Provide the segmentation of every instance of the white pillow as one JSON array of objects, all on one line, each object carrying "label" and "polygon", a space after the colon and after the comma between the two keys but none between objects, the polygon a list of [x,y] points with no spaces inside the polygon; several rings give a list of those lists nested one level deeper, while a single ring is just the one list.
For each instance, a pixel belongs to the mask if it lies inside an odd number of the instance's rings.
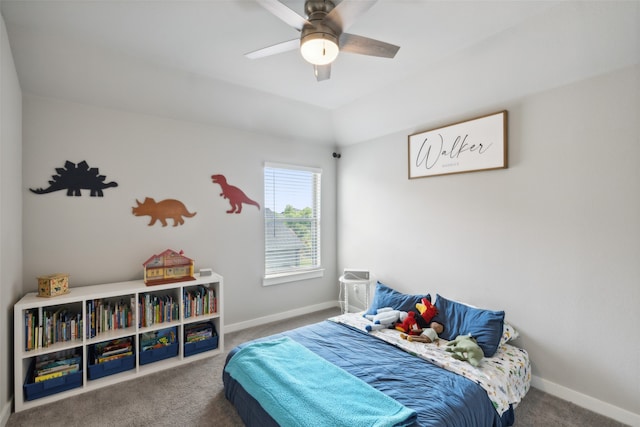
[{"label": "white pillow", "polygon": [[503,327],[503,333],[501,337],[499,345],[501,346],[519,337],[519,332],[510,324],[506,322],[504,322]]}]

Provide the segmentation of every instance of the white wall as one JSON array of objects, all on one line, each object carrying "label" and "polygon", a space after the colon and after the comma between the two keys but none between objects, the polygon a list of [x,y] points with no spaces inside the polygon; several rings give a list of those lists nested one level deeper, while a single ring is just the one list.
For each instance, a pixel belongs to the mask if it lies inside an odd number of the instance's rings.
[{"label": "white wall", "polygon": [[4,23],[4,19],[0,16],[0,233],[1,237],[0,248],[0,311],[1,315],[0,324],[0,425],[4,425],[10,415],[13,392],[12,368],[13,364],[13,305],[19,297],[22,280],[22,250],[21,221],[22,209],[21,176],[22,158],[21,154],[22,108],[21,91]]},{"label": "white wall", "polygon": [[[404,292],[430,292],[491,309],[505,309],[508,319],[522,332],[518,344],[529,351],[538,387],[570,391],[566,397],[632,424],[640,424],[640,345],[637,329],[640,322],[640,166],[640,67],[636,66],[485,109],[484,114],[505,109],[509,111],[509,169],[407,180],[407,136],[412,130],[343,149],[338,170],[339,191],[338,195],[339,267],[354,265],[370,268],[382,281]],[[428,129],[477,116],[477,106],[467,112],[462,102],[459,113],[446,122],[430,122],[427,116],[417,129]]]},{"label": "white wall", "polygon": [[[58,272],[70,273],[70,287],[142,278],[142,263],[152,255],[167,249],[184,250],[185,255],[195,259],[196,268],[211,267],[225,278],[225,324],[233,324],[324,303],[334,304],[337,298],[335,243],[335,164],[331,148],[266,137],[251,133],[24,95],[24,169],[22,194],[24,198],[24,292],[36,290],[36,276]],[[265,161],[306,165],[323,168],[323,263],[326,269],[324,278],[267,287],[262,287],[264,237],[262,211],[253,206],[245,206],[241,214],[226,214],[230,203],[219,196],[220,186],[211,182],[211,174],[222,174],[263,207],[263,165]],[[41,195],[32,194],[28,188],[46,187],[57,167],[62,167],[67,159],[75,163],[85,160],[119,186],[104,190],[104,198],[90,197],[86,190],[81,197],[68,197],[64,191]],[[148,226],[149,217],[136,217],[131,212],[137,198],[142,201],[146,196],[159,200],[173,198],[182,201],[188,210],[197,214],[178,227]]]},{"label": "white wall", "polygon": [[[417,69],[409,76],[344,106],[333,112],[338,143],[370,140],[380,136],[410,129],[417,132],[424,128],[417,127],[426,117],[433,122],[446,121],[452,116],[460,114],[460,103],[471,108],[491,103],[500,105],[516,97],[532,94],[640,63],[640,1],[579,1],[547,2],[549,8],[537,16],[459,51],[451,51],[449,55],[426,69]],[[426,45],[438,43],[437,39],[423,41]],[[461,23],[452,22],[453,28]]]}]

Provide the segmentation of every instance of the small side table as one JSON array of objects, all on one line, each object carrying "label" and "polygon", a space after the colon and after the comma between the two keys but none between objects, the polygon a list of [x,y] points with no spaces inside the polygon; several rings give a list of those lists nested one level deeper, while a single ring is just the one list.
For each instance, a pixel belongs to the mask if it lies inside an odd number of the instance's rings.
[{"label": "small side table", "polygon": [[339,277],[340,285],[340,289],[342,297],[340,302],[342,306],[342,313],[349,313],[349,290],[351,289],[356,290],[359,285],[364,285],[364,310],[367,310],[369,308],[370,300],[370,280],[365,280],[345,279],[344,275]]}]

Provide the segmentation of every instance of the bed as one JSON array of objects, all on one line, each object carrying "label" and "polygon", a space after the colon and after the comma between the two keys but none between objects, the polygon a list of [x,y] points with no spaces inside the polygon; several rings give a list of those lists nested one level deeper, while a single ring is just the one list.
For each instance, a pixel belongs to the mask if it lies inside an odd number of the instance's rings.
[{"label": "bed", "polygon": [[[232,403],[246,426],[474,426],[511,426],[515,420],[514,409],[529,389],[531,376],[529,359],[526,351],[508,343],[518,336],[514,328],[504,321],[504,312],[479,309],[436,295],[435,304],[439,312],[434,320],[446,325],[438,343],[425,344],[402,339],[398,330],[386,329],[368,332],[365,327],[371,322],[360,313],[343,314],[324,321],[245,343],[235,348],[228,354],[223,373],[225,396]],[[471,333],[487,355],[477,367],[455,359],[445,350],[447,341],[458,335]],[[368,314],[382,307],[393,307],[406,312],[427,296],[402,294],[379,282]]]}]

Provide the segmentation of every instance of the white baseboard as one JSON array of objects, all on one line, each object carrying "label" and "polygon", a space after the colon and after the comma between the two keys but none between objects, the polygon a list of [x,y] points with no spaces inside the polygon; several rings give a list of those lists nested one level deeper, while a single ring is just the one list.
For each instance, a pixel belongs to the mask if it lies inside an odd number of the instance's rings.
[{"label": "white baseboard", "polygon": [[531,386],[562,399],[570,402],[587,409],[625,424],[636,427],[640,427],[640,415],[602,401],[563,386],[535,376],[532,376]]},{"label": "white baseboard", "polygon": [[264,324],[284,320],[291,318],[335,307],[340,307],[337,301],[322,303],[304,307],[297,309],[279,313],[250,320],[227,325],[224,328],[225,333],[229,333],[254,327],[257,324]]},{"label": "white baseboard", "polygon": [[4,427],[7,424],[12,411],[13,401],[13,399],[11,399],[1,408],[0,415],[0,426]]}]

